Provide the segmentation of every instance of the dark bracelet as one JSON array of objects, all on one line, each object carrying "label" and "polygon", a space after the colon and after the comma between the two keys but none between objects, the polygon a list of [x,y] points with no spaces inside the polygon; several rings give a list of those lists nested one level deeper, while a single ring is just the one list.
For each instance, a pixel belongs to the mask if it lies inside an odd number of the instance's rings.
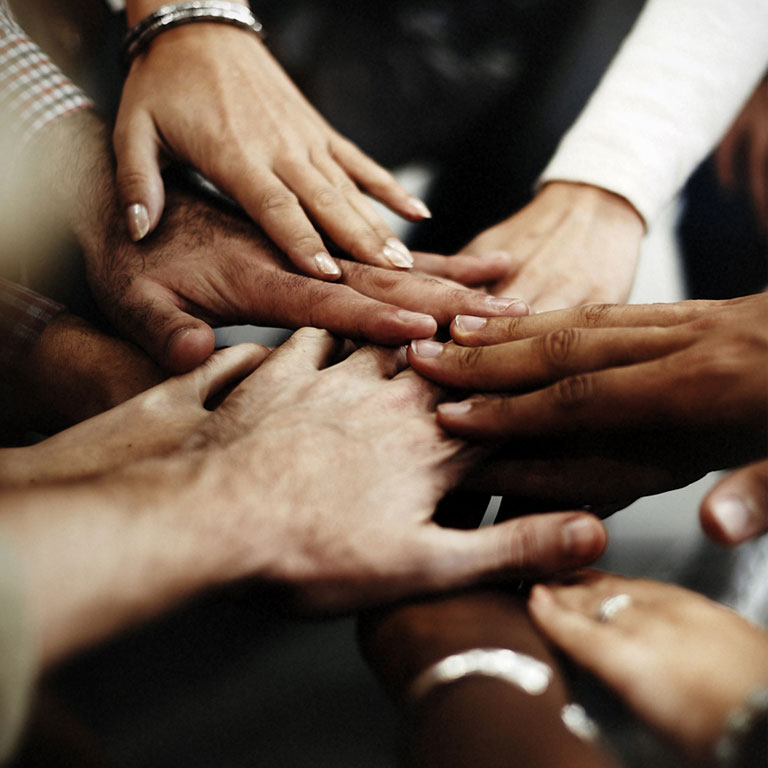
[{"label": "dark bracelet", "polygon": [[127,71],[133,61],[160,32],[185,24],[197,22],[212,22],[228,24],[252,31],[259,37],[263,37],[263,29],[262,25],[247,6],[224,0],[189,0],[182,2],[162,6],[126,32],[123,42],[123,61]]}]

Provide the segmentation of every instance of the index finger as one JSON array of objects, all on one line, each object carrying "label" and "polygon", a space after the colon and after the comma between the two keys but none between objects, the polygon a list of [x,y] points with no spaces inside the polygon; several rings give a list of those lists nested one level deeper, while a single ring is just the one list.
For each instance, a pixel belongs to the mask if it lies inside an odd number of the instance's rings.
[{"label": "index finger", "polygon": [[451,325],[451,334],[456,343],[468,346],[481,346],[543,335],[562,328],[611,328],[657,326],[667,327],[695,320],[723,303],[719,301],[696,300],[666,304],[628,305],[594,304],[522,317],[512,317],[492,319],[467,315],[457,315]]}]

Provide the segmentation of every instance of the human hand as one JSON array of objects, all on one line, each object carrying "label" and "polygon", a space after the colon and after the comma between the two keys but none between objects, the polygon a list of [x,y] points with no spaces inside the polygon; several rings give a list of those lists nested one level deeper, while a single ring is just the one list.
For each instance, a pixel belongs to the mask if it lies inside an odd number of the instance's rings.
[{"label": "human hand", "polygon": [[[254,370],[270,352],[267,348],[251,344],[243,344],[216,352],[192,372],[169,379],[103,412],[30,447],[0,450],[0,486],[6,487],[76,480],[105,474],[142,459],[167,455],[178,449],[200,424],[211,415],[204,404],[228,385],[236,383]],[[117,358],[117,362],[131,375],[126,361]]]},{"label": "human hand", "polygon": [[[491,315],[528,313],[523,302],[494,297],[417,273],[405,274],[348,261],[340,282],[332,284],[292,272],[287,260],[248,221],[180,191],[170,199],[161,229],[137,245],[129,242],[117,231],[106,232],[106,242],[86,251],[89,282],[100,306],[118,328],[170,371],[187,371],[211,354],[215,340],[209,324],[252,323],[293,328],[308,325],[324,327],[339,335],[386,344],[401,344],[412,338],[430,337],[458,311]],[[418,262],[438,274],[480,282],[492,280],[506,268],[504,259],[466,257],[453,264],[450,259],[420,254]]]},{"label": "human hand", "polygon": [[114,146],[118,161],[117,180],[121,201],[133,239],[138,241],[157,226],[164,207],[164,190],[159,168],[166,158],[176,158],[192,165],[237,202],[299,270],[323,280],[335,280],[341,275],[340,263],[331,258],[320,231],[357,260],[380,267],[406,269],[413,265],[412,257],[362,192],[367,192],[404,217],[416,221],[430,216],[424,204],[412,197],[386,171],[330,127],[302,95],[264,45],[252,33],[219,24],[195,24],[164,31],[134,60],[125,83],[114,133]]},{"label": "human hand", "polygon": [[733,123],[715,152],[716,170],[721,183],[728,190],[734,190],[739,183],[739,176],[745,176],[748,184],[755,214],[760,225],[768,232],[768,79],[763,79]]},{"label": "human hand", "polygon": [[[474,397],[459,403],[445,403],[438,408],[438,423],[453,434],[472,439],[497,441],[499,464],[477,470],[483,476],[537,493],[570,492],[581,502],[622,500],[617,494],[642,495],[682,485],[713,469],[737,466],[765,455],[768,416],[768,294],[728,301],[639,306],[593,306],[532,316],[511,321],[457,318],[451,328],[456,344],[412,343],[408,358],[415,370],[434,381],[454,389],[512,393]],[[570,469],[565,475],[547,471],[547,460],[554,458],[558,470]],[[529,478],[522,469],[534,469]],[[504,466],[505,451],[511,462]]]},{"label": "human hand", "polygon": [[762,460],[748,465],[737,470],[718,482],[706,495],[700,506],[700,520],[703,528],[709,537],[720,543],[727,545],[736,545],[768,531],[768,460]]},{"label": "human hand", "polygon": [[202,454],[206,467],[200,477],[222,476],[214,487],[201,489],[201,497],[225,500],[226,510],[204,524],[217,526],[230,579],[256,576],[294,589],[301,603],[315,610],[339,610],[396,599],[410,594],[456,588],[480,580],[556,571],[595,559],[605,545],[605,534],[598,520],[589,515],[573,513],[520,518],[492,528],[466,531],[443,529],[430,521],[437,502],[462,474],[467,460],[465,447],[438,428],[432,414],[440,391],[405,367],[404,351],[369,347],[358,350],[341,363],[326,367],[339,351],[339,342],[325,332],[309,329],[299,331],[241,384],[189,440],[188,448]]},{"label": "human hand", "polygon": [[111,408],[162,381],[166,376],[149,357],[131,343],[99,331],[83,319],[65,312],[53,319],[15,366],[7,384],[6,398],[13,404],[13,416],[27,429],[33,429],[48,434],[70,426]]},{"label": "human hand", "polygon": [[644,230],[642,218],[624,198],[595,187],[567,182],[549,182],[537,195],[531,203],[514,215],[475,237],[461,252],[478,254],[499,251],[510,253],[514,265],[492,290],[494,294],[519,296],[539,312],[598,302],[620,303],[627,300],[633,280]]},{"label": "human hand", "polygon": [[[768,682],[768,635],[733,612],[697,594],[670,584],[625,578],[595,571],[586,571],[565,579],[534,587],[529,601],[529,612],[542,633],[577,662],[606,682],[643,718],[702,761],[709,758],[726,725],[728,714],[744,703],[751,691]],[[604,599],[620,594],[630,595],[631,604],[608,621],[599,621],[599,612]]]}]

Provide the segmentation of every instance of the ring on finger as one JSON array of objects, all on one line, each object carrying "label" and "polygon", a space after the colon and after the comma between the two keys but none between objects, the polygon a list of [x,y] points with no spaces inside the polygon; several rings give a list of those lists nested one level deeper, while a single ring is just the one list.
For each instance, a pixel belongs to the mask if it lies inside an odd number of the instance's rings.
[{"label": "ring on finger", "polygon": [[608,597],[602,601],[597,612],[597,618],[599,622],[606,623],[612,621],[616,615],[620,613],[630,606],[632,602],[632,597],[626,593],[621,593]]}]

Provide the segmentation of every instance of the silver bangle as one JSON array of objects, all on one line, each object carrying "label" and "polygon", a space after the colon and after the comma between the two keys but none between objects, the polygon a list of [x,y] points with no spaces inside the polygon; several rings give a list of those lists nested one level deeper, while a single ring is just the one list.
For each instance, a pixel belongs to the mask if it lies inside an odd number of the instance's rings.
[{"label": "silver bangle", "polygon": [[410,701],[420,700],[438,686],[455,682],[470,676],[485,676],[499,679],[512,684],[529,694],[536,695],[544,693],[548,687],[553,674],[551,669],[547,664],[527,655],[507,649],[495,648],[476,648],[449,656],[434,664],[419,674],[411,685],[409,691]]},{"label": "silver bangle", "polygon": [[249,8],[238,3],[224,0],[189,0],[162,6],[127,31],[123,41],[123,60],[127,71],[135,57],[143,51],[156,36],[164,31],[184,24],[196,22],[214,22],[223,23],[251,30],[259,37],[263,37],[263,27]]}]

